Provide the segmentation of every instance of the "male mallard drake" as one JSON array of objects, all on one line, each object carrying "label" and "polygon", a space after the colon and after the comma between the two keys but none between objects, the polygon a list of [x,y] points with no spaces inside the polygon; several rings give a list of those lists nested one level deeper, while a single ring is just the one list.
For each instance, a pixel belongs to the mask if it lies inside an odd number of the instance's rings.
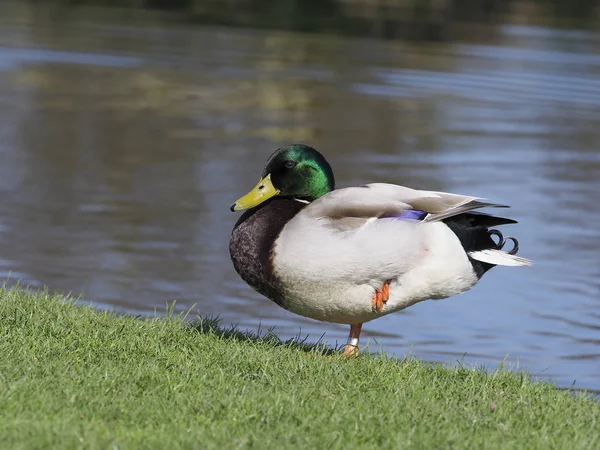
[{"label": "male mallard drake", "polygon": [[505,206],[483,202],[479,198],[448,193],[417,190],[397,185],[379,183],[334,190],[334,177],[330,165],[320,153],[307,145],[295,144],[276,150],[268,160],[258,184],[230,207],[232,211],[247,210],[236,223],[230,241],[230,255],[236,270],[244,281],[277,304],[297,314],[318,320],[351,325],[345,354],[356,353],[362,324],[378,317],[400,310],[427,299],[442,299],[464,292],[476,284],[483,274],[495,265],[530,266],[530,261],[515,255],[519,243],[512,237],[513,249],[507,252],[502,250],[505,241],[500,232],[489,227],[513,223],[517,221],[472,211],[479,208]]}]

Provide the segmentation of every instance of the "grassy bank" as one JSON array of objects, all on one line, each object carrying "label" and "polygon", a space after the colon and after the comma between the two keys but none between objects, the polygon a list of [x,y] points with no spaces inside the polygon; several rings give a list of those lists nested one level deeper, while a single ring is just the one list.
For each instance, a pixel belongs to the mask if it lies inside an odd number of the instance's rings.
[{"label": "grassy bank", "polygon": [[412,359],[399,362],[381,357],[363,356],[347,359],[338,354],[315,356],[294,343],[283,344],[272,338],[257,339],[234,333],[224,333],[206,324],[191,327],[176,318],[143,320],[73,305],[56,296],[0,288],[0,447],[5,448],[319,448],[598,448],[600,444],[600,405],[581,395],[571,395],[548,384],[532,383],[526,376],[500,371],[489,373],[473,369],[449,369]]}]

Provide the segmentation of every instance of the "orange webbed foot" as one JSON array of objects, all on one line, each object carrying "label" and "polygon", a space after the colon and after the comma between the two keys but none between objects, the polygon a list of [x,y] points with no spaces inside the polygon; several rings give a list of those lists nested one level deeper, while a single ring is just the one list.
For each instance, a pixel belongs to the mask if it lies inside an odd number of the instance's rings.
[{"label": "orange webbed foot", "polygon": [[381,289],[377,289],[373,295],[372,302],[372,307],[373,311],[378,312],[382,312],[384,305],[389,299],[390,286],[390,282],[386,281],[383,285]]},{"label": "orange webbed foot", "polygon": [[344,352],[345,357],[346,356],[356,356],[359,354],[359,350],[357,346],[346,344]]}]

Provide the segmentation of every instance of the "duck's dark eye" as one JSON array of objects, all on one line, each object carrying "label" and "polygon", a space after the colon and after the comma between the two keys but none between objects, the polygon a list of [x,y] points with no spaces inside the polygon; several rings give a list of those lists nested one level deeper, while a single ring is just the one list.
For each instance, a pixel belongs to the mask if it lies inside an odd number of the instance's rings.
[{"label": "duck's dark eye", "polygon": [[297,163],[294,161],[290,160],[285,162],[285,167],[289,169],[291,169],[295,167]]}]

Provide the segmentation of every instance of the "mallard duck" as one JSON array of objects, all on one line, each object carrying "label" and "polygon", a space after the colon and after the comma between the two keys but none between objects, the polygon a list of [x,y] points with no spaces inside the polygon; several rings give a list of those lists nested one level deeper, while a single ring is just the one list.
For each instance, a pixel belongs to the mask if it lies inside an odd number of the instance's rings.
[{"label": "mallard duck", "polygon": [[[307,145],[295,144],[277,149],[268,159],[259,182],[251,191],[231,205],[231,211],[247,210],[235,224],[230,241],[230,255],[235,269],[244,281],[261,294],[293,313],[321,321],[351,325],[345,351],[347,355],[357,354],[362,324],[428,299],[442,299],[459,294],[473,287],[486,272],[496,265],[511,266],[530,266],[530,261],[516,255],[518,243],[514,237],[504,239],[500,232],[489,228],[517,221],[473,211],[481,207],[508,207],[486,202],[480,198],[449,193],[418,190],[392,184],[379,183],[336,189],[332,169],[322,154]],[[512,249],[504,252],[503,245],[512,240]]]}]

